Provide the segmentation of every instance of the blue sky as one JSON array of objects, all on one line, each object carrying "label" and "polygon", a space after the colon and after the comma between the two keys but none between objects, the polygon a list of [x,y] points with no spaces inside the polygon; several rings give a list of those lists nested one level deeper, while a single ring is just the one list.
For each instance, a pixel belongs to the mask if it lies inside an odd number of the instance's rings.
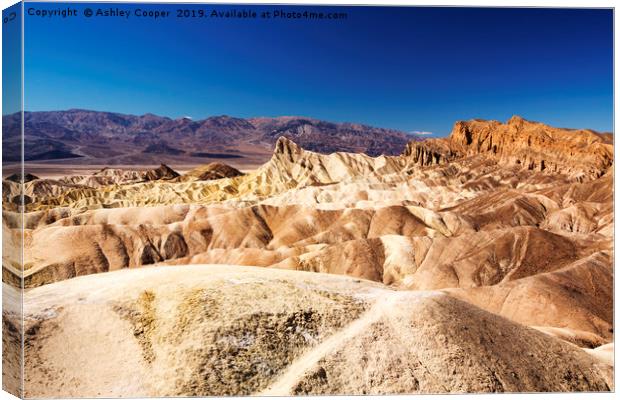
[{"label": "blue sky", "polygon": [[21,15],[21,4],[16,4],[3,10],[3,25],[2,48],[2,79],[3,87],[2,94],[3,114],[8,114],[21,110],[21,33],[22,29],[21,20],[18,16]]},{"label": "blue sky", "polygon": [[[455,120],[478,118],[506,120],[514,114],[558,126],[612,131],[613,127],[612,10],[531,9],[326,7],[321,11],[347,11],[347,20],[260,20],[177,19],[175,10],[181,6],[149,5],[143,9],[171,10],[171,18],[155,20],[142,18],[84,18],[83,8],[118,8],[133,11],[136,6],[113,4],[75,6],[81,16],[67,19],[25,16],[25,108],[29,111],[80,108],[136,114],[151,113],[173,117],[190,116],[195,119],[224,114],[242,117],[259,116],[302,115],[333,121],[349,121],[410,131],[430,131],[441,135],[449,133]],[[27,3],[25,8],[50,9],[63,8],[62,4]],[[188,9],[248,9],[244,7],[187,5]],[[291,6],[290,10],[320,10],[315,7]],[[258,12],[287,7],[251,7]]]}]

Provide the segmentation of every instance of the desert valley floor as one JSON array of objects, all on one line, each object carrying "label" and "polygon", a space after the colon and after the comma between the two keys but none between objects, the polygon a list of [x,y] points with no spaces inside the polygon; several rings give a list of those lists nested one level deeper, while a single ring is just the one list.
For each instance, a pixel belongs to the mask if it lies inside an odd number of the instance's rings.
[{"label": "desert valley floor", "polygon": [[[18,392],[21,332],[25,346],[24,395],[31,397],[73,397],[432,393],[463,392],[613,391],[613,137],[591,131],[560,129],[514,117],[505,122],[474,120],[456,123],[450,137],[409,142],[401,155],[372,157],[361,153],[316,154],[281,136],[270,160],[255,170],[245,173],[225,164],[209,164],[180,174],[166,165],[150,170],[107,168],[92,174],[47,178],[8,176],[3,181],[3,376],[5,389]],[[24,327],[21,322],[19,282],[23,275]],[[19,198],[23,188],[25,213],[19,214]],[[19,260],[23,221],[24,260]]]}]

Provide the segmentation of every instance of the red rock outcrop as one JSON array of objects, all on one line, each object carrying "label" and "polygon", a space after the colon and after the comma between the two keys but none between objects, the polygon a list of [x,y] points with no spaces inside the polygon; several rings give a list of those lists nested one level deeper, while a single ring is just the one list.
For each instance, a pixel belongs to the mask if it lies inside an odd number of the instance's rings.
[{"label": "red rock outcrop", "polygon": [[441,164],[453,159],[471,156],[484,156],[502,164],[519,166],[525,169],[563,174],[578,181],[594,179],[603,176],[613,164],[613,144],[610,135],[600,134],[591,130],[575,130],[551,127],[542,123],[529,121],[515,115],[505,123],[493,120],[488,121],[476,119],[456,122],[450,136],[444,139],[430,139],[423,142],[414,142],[409,144],[403,156],[411,157],[414,163],[421,165]]}]

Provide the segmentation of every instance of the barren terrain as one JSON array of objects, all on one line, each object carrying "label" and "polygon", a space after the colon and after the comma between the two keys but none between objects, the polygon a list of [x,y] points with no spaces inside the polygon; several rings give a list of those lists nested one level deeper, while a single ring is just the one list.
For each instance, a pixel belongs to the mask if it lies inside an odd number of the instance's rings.
[{"label": "barren terrain", "polygon": [[[222,115],[194,121],[188,117],[173,119],[150,114],[140,116],[78,109],[62,111],[36,112],[25,112],[23,120],[24,130],[23,144],[25,161],[39,166],[37,170],[42,172],[58,170],[68,173],[72,169],[84,169],[97,165],[121,167],[129,165],[133,169],[140,165],[174,164],[178,169],[181,165],[194,166],[210,162],[232,162],[238,167],[255,168],[268,160],[276,140],[282,136],[291,138],[308,149],[321,152],[345,151],[366,153],[374,156],[382,154],[397,155],[408,142],[417,136],[398,131],[351,123],[335,123],[298,116],[244,118]],[[22,142],[21,131],[22,124],[21,113],[3,115],[3,156],[4,168],[9,174],[20,168]]]},{"label": "barren terrain", "polygon": [[[146,169],[108,168],[65,175],[44,175],[6,176],[3,182],[3,275],[5,302],[16,297],[21,276],[24,280],[25,395],[32,397],[68,397],[234,395],[441,393],[466,392],[613,391],[613,137],[591,131],[560,129],[514,117],[506,122],[476,120],[457,122],[449,138],[410,142],[401,154],[371,156],[360,152],[324,154],[310,151],[285,136],[277,139],[270,160],[250,171],[216,162],[188,170],[163,164]],[[3,336],[4,347],[13,350],[21,338],[17,307],[4,307]],[[5,387],[16,389],[18,377],[4,375]],[[271,129],[272,120],[252,120],[253,126]],[[19,357],[8,350],[3,362],[15,365]],[[24,260],[18,257],[23,222]]]}]

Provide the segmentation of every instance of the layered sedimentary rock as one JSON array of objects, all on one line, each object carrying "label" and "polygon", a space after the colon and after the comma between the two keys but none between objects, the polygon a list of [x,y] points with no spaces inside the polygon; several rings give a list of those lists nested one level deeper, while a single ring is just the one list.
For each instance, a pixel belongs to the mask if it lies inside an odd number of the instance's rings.
[{"label": "layered sedimentary rock", "polygon": [[223,163],[212,163],[195,168],[185,173],[179,180],[186,181],[198,180],[203,181],[231,178],[243,175],[243,173],[235,168]]},{"label": "layered sedimentary rock", "polygon": [[178,267],[152,268],[87,276],[36,288],[29,292],[31,304],[26,311],[26,380],[27,396],[44,397],[62,393],[66,396],[217,396],[228,395],[357,394],[534,391],[609,391],[612,384],[612,368],[602,360],[566,342],[485,311],[440,292],[398,291],[370,282],[328,275],[233,266],[198,265]]},{"label": "layered sedimentary rock", "polygon": [[530,170],[545,171],[565,175],[580,180],[601,177],[613,163],[613,150],[612,137],[589,130],[570,130],[551,127],[541,123],[528,121],[516,115],[505,123],[481,120],[461,121],[456,123],[448,139],[431,139],[423,142],[408,144],[407,153],[420,165],[440,164],[455,158],[483,155],[504,164],[521,166]]},{"label": "layered sedimentary rock", "polygon": [[[14,178],[3,180],[3,228],[5,238],[16,241],[24,239],[23,266],[17,253],[4,252],[3,281],[16,284],[23,272],[26,287],[25,308],[32,334],[26,338],[33,360],[26,373],[32,396],[109,395],[331,394],[610,390],[610,348],[613,344],[613,145],[610,137],[586,130],[560,129],[514,117],[506,123],[476,120],[456,123],[450,137],[410,143],[400,156],[371,156],[355,153],[322,154],[306,150],[290,139],[279,137],[270,160],[255,170],[244,173],[226,164],[209,164],[179,175],[166,165],[154,170],[104,170],[93,175],[49,179],[34,177],[23,185],[28,200],[23,218],[10,202],[21,190]],[[92,371],[68,366],[59,345],[86,349],[83,363],[99,362]],[[89,324],[87,315],[105,316],[107,328],[88,337],[76,335]],[[119,362],[136,373],[123,387],[112,386]],[[61,389],[51,377],[62,372],[77,385]],[[266,299],[255,313],[242,307]],[[119,341],[125,343],[122,352],[111,349]],[[52,365],[47,373],[38,365]],[[274,359],[265,364],[267,351]]]}]

